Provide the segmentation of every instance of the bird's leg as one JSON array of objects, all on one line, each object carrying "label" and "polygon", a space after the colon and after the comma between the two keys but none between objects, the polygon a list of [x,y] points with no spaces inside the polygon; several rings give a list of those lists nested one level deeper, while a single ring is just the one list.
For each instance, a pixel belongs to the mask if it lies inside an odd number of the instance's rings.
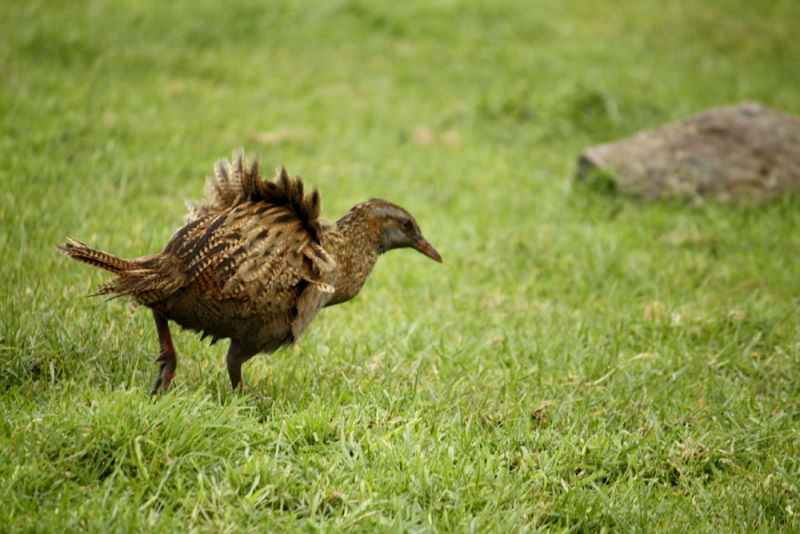
[{"label": "bird's leg", "polygon": [[226,357],[227,367],[232,387],[235,391],[237,388],[242,389],[241,366],[243,362],[240,358],[241,346],[235,341],[232,339]]},{"label": "bird's leg", "polygon": [[157,311],[153,309],[153,315],[158,333],[161,351],[155,362],[159,364],[159,368],[155,382],[150,392],[151,395],[155,395],[159,390],[167,391],[174,376],[177,364],[176,353],[172,341],[167,319]]},{"label": "bird's leg", "polygon": [[241,368],[242,364],[254,356],[257,352],[247,349],[237,342],[232,339],[230,345],[226,358],[227,367],[232,387],[234,390],[243,388],[243,384],[241,376]]}]

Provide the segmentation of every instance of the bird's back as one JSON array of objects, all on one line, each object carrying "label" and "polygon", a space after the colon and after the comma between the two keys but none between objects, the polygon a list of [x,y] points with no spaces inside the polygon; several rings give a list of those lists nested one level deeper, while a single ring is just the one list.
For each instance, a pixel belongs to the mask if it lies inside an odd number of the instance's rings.
[{"label": "bird's back", "polygon": [[188,223],[176,232],[161,254],[176,261],[185,281],[180,289],[159,301],[146,303],[184,327],[203,332],[217,338],[233,338],[260,351],[271,351],[283,344],[293,342],[329,298],[336,280],[335,260],[321,247],[320,237],[321,227],[319,197],[316,191],[304,196],[302,181],[290,178],[283,170],[275,182],[261,180],[259,165],[247,166],[240,153],[231,165],[226,161],[216,164],[216,177],[210,182],[211,198],[208,203],[196,207]]}]

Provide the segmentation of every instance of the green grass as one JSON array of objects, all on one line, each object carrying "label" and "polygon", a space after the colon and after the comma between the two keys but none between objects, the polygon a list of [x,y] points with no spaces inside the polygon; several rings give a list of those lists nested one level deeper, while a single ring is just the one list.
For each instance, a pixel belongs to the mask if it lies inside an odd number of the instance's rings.
[{"label": "green grass", "polygon": [[[800,5],[796,1],[636,2],[367,2],[145,1],[13,2],[0,19],[0,247],[0,407],[0,530],[37,532],[490,531],[800,531],[800,272],[800,198],[787,198],[757,208],[670,202],[643,204],[572,184],[576,158],[582,148],[692,114],[705,107],[751,99],[800,113]],[[154,401],[146,397],[158,344],[148,312],[85,296],[107,276],[59,256],[54,249],[68,234],[124,257],[158,252],[182,221],[184,199],[198,199],[214,161],[241,145],[261,155],[266,168],[284,165],[321,189],[329,219],[370,196],[387,198],[409,208],[446,261],[440,266],[409,250],[384,256],[358,300],[324,311],[296,346],[252,361],[245,369],[248,394],[229,394],[222,343],[210,347],[189,333],[175,332],[180,362],[174,391]]]}]

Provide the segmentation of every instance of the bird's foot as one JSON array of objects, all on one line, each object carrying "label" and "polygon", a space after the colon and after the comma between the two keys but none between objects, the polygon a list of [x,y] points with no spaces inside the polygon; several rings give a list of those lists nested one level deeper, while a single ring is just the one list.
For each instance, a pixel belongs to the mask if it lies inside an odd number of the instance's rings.
[{"label": "bird's foot", "polygon": [[163,350],[155,362],[159,364],[159,369],[154,383],[149,394],[152,396],[159,392],[166,392],[175,376],[175,370],[177,362],[174,351]]}]

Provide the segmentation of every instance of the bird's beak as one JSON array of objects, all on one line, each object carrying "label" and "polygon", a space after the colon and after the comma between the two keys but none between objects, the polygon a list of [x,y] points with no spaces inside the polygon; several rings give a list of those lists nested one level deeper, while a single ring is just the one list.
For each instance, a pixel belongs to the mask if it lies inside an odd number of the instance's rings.
[{"label": "bird's beak", "polygon": [[426,240],[421,237],[412,243],[412,247],[421,253],[434,260],[442,264],[443,259],[436,249]]}]

